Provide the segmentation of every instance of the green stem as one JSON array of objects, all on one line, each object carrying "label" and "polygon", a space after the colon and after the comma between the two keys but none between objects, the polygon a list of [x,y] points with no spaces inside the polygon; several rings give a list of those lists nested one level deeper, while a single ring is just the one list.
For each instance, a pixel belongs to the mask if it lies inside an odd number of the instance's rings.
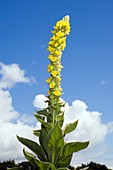
[{"label": "green stem", "polygon": [[52,153],[52,163],[54,166],[55,158],[55,148],[54,146]]},{"label": "green stem", "polygon": [[52,114],[53,115],[52,120],[53,125],[54,125],[55,113],[54,111]]}]

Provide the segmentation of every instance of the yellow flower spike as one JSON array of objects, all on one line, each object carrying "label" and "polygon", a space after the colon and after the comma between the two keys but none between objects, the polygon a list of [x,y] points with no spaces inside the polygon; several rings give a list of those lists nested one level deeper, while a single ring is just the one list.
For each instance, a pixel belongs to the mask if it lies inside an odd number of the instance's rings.
[{"label": "yellow flower spike", "polygon": [[54,88],[56,84],[55,83],[53,80],[50,84],[49,83],[50,88]]},{"label": "yellow flower spike", "polygon": [[61,65],[61,61],[62,51],[64,50],[66,46],[66,36],[70,33],[70,29],[69,16],[65,16],[62,20],[58,21],[54,27],[54,30],[52,31],[53,35],[50,40],[48,48],[48,50],[50,53],[48,57],[50,60],[50,64],[48,66],[48,71],[50,74],[50,78],[45,81],[49,84],[49,90],[48,94],[51,102],[52,103],[56,102],[56,99],[59,100],[59,98],[61,95],[62,90],[60,86],[61,82],[60,84],[61,79],[60,75],[61,69],[64,67]]},{"label": "yellow flower spike", "polygon": [[53,77],[56,77],[57,76],[59,72],[55,70],[54,69],[51,73]]}]

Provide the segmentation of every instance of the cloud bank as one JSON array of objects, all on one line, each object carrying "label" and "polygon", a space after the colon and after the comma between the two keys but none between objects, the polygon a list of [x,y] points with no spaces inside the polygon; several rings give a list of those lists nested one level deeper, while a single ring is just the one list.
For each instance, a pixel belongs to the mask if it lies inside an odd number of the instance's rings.
[{"label": "cloud bank", "polygon": [[30,83],[31,79],[26,76],[25,75],[25,71],[21,69],[20,69],[19,65],[15,64],[6,65],[2,63],[0,63],[0,154],[0,160],[6,160],[11,159],[20,160],[24,159],[22,152],[22,146],[18,141],[16,137],[17,133],[18,134],[21,136],[25,136],[33,139],[35,138],[32,133],[32,131],[34,127],[32,126],[27,125],[23,120],[23,116],[21,116],[19,112],[15,110],[14,106],[13,108],[12,97],[9,90],[10,89],[15,85],[18,83]]}]

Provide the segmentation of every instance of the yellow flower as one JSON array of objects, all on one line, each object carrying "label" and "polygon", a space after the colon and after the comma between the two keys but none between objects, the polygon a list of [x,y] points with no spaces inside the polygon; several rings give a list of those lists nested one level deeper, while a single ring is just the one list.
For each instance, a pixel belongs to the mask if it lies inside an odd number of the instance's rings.
[{"label": "yellow flower", "polygon": [[54,52],[54,48],[52,46],[48,46],[48,49],[47,50],[52,53]]},{"label": "yellow flower", "polygon": [[55,30],[53,32],[54,35],[56,32],[56,35],[61,36],[62,36],[61,33],[58,33],[57,35],[57,32],[61,32],[65,35],[68,35],[70,31],[70,26],[69,22],[67,18],[64,18],[64,19],[57,22],[55,27],[54,28]]},{"label": "yellow flower", "polygon": [[66,15],[65,18],[64,16],[62,20],[65,21],[69,22],[70,18],[69,15]]},{"label": "yellow flower", "polygon": [[53,62],[57,61],[57,57],[53,56],[54,55],[49,55],[48,58]]},{"label": "yellow flower", "polygon": [[63,37],[65,34],[62,32],[60,31],[55,34],[59,37]]},{"label": "yellow flower", "polygon": [[62,20],[61,20],[57,22],[55,27],[53,28],[57,29],[60,29],[62,26]]},{"label": "yellow flower", "polygon": [[50,95],[50,91],[48,91],[48,95]]},{"label": "yellow flower", "polygon": [[55,51],[55,54],[59,56],[63,55],[62,54],[62,52],[60,51]]},{"label": "yellow flower", "polygon": [[57,43],[56,42],[54,46],[56,47],[60,44]]},{"label": "yellow flower", "polygon": [[51,82],[51,77],[47,79],[46,82],[49,83]]},{"label": "yellow flower", "polygon": [[58,75],[58,71],[54,70],[51,72],[51,73],[53,77],[56,77]]},{"label": "yellow flower", "polygon": [[56,84],[55,83],[53,80],[50,84],[49,83],[50,88],[54,88]]},{"label": "yellow flower", "polygon": [[59,83],[61,81],[61,77],[59,76],[56,77],[56,78]]},{"label": "yellow flower", "polygon": [[65,42],[66,44],[66,37],[63,37],[59,39],[58,42],[60,44]]},{"label": "yellow flower", "polygon": [[57,66],[61,69],[65,68],[61,65]]},{"label": "yellow flower", "polygon": [[48,72],[51,72],[52,68],[53,70],[53,65],[49,64],[48,67]]},{"label": "yellow flower", "polygon": [[61,50],[64,50],[66,46],[66,43],[62,43],[61,46]]},{"label": "yellow flower", "polygon": [[56,41],[60,38],[55,35],[53,35],[51,39],[51,41]]},{"label": "yellow flower", "polygon": [[56,96],[60,96],[61,94],[60,90],[57,89],[52,93]]},{"label": "yellow flower", "polygon": [[49,45],[54,45],[54,41],[51,40],[49,43]]}]

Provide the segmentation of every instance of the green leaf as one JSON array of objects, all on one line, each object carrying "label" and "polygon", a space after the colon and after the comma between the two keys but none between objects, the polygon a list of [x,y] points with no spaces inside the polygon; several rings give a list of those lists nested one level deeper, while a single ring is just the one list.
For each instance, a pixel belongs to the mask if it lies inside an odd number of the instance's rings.
[{"label": "green leaf", "polygon": [[38,115],[42,115],[47,117],[48,113],[46,109],[43,110],[37,111],[36,111]]},{"label": "green leaf", "polygon": [[48,134],[45,140],[47,145],[52,148],[52,147],[56,146],[55,145],[59,139],[60,138],[62,138],[62,131],[58,124],[56,124],[51,130]]},{"label": "green leaf", "polygon": [[72,153],[71,155],[69,155],[66,157],[59,158],[58,162],[57,163],[57,167],[61,168],[65,167],[69,167],[72,157]]},{"label": "green leaf", "polygon": [[40,136],[41,130],[33,130],[33,134],[38,137]]},{"label": "green leaf", "polygon": [[52,164],[48,162],[43,162],[35,158],[32,154],[25,151],[25,150],[24,148],[23,152],[27,160],[32,163],[32,164],[38,168],[40,168],[42,170],[56,170],[53,164]]},{"label": "green leaf", "polygon": [[[36,111],[38,115],[42,115],[46,117],[47,117],[47,122],[49,122],[50,124],[51,120],[51,114],[48,114],[50,113],[46,110],[48,109],[43,109],[45,110]],[[35,115],[36,115],[36,114],[35,113]]]},{"label": "green leaf", "polygon": [[46,137],[48,133],[47,128],[46,130],[45,125],[44,127],[42,123],[41,128],[41,130],[39,140],[41,146],[43,147],[44,145],[43,146],[44,140]]},{"label": "green leaf", "polygon": [[56,116],[57,121],[59,122],[59,125],[61,128],[64,122],[64,113],[63,112],[59,114]]},{"label": "green leaf", "polygon": [[89,144],[89,142],[73,142],[69,143],[66,143],[63,148],[61,157],[67,157],[69,155],[74,154],[72,153],[77,152],[86,148]]},{"label": "green leaf", "polygon": [[78,120],[74,122],[66,125],[64,128],[63,134],[64,136],[69,133],[73,131],[73,129],[74,131],[77,126],[78,122]]},{"label": "green leaf", "polygon": [[46,117],[39,115],[35,114],[34,116],[35,116],[37,120],[43,120],[44,122],[45,118]]},{"label": "green leaf", "polygon": [[62,135],[62,131],[58,124],[56,124],[47,135],[44,141],[44,146],[48,154],[49,161],[53,163],[54,161],[54,164],[57,158],[58,158],[59,154],[60,153],[62,148],[64,144],[64,140]]},{"label": "green leaf", "polygon": [[7,170],[26,170],[20,167],[14,167],[12,168],[7,168]]},{"label": "green leaf", "polygon": [[52,130],[50,129],[53,128],[53,124],[51,123],[46,122],[39,118],[39,116],[35,115],[35,116],[39,122],[45,126],[48,131]]},{"label": "green leaf", "polygon": [[17,136],[18,140],[23,144],[33,151],[39,158],[41,160],[45,160],[45,153],[43,149],[40,145],[33,141],[22,137]]}]

